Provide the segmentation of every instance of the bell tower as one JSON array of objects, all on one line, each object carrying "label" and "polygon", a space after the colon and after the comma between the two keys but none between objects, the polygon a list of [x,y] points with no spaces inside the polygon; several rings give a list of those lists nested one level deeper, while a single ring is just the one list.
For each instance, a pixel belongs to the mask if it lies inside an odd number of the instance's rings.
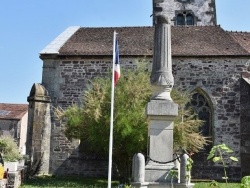
[{"label": "bell tower", "polygon": [[153,0],[153,23],[155,26],[155,16],[159,15],[160,14],[164,14],[169,17],[171,21],[171,25],[187,25],[208,26],[217,25],[216,16],[216,9],[215,0]]}]

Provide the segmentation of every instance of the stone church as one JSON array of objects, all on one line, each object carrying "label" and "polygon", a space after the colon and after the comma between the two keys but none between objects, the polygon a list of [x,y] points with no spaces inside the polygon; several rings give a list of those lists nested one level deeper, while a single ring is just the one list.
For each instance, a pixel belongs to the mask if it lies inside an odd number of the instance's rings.
[{"label": "stone church", "polygon": [[[238,180],[242,177],[250,174],[250,83],[250,32],[228,32],[216,24],[216,13],[215,0],[153,0],[153,25],[155,21],[154,16],[158,14],[165,14],[171,19],[173,73],[176,86],[194,93],[192,97],[192,105],[201,120],[206,121],[201,129],[204,136],[209,136],[214,145],[224,143],[234,151],[233,155],[240,159],[238,163],[229,163],[228,175],[230,180]],[[27,149],[28,154],[32,157],[33,166],[40,164],[40,173],[61,175],[70,174],[95,177],[100,176],[107,176],[107,160],[99,156],[86,156],[78,152],[79,141],[69,140],[64,136],[60,122],[56,121],[54,115],[54,107],[60,106],[64,109],[73,104],[80,102],[83,93],[86,89],[88,80],[98,76],[106,76],[112,66],[112,56],[113,30],[117,32],[119,37],[121,69],[135,68],[140,64],[147,64],[150,70],[152,62],[154,38],[154,26],[140,27],[107,27],[93,28],[72,26],[68,28],[39,53],[43,63],[42,83],[33,84],[28,100],[29,104],[29,115]],[[208,150],[193,155],[194,163],[192,177],[198,179],[221,179],[223,172],[221,166],[206,160]]]}]

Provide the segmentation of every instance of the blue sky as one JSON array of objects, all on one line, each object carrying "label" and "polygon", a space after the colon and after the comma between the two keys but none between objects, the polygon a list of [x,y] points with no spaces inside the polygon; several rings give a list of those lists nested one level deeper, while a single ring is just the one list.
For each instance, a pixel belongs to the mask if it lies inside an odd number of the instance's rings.
[{"label": "blue sky", "polygon": [[[42,62],[39,57],[39,52],[49,43],[69,26],[96,27],[119,26],[150,26],[152,22],[150,16],[152,13],[152,0],[38,0],[1,0],[0,5],[0,82],[0,103],[27,103],[26,99],[34,82],[40,84],[42,76]],[[226,30],[241,31],[246,31],[250,32],[249,10],[250,4],[250,0],[217,0],[217,23]]]}]

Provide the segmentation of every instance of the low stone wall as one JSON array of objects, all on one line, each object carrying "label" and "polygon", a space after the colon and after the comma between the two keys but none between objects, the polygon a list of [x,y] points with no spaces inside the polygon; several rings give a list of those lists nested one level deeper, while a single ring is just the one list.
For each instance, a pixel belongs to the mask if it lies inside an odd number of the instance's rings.
[{"label": "low stone wall", "polygon": [[102,159],[92,159],[74,158],[70,158],[62,162],[59,168],[57,168],[54,172],[54,174],[61,176],[68,175],[79,175],[82,177],[92,177],[99,178],[101,177],[106,178],[108,173],[108,160]]}]

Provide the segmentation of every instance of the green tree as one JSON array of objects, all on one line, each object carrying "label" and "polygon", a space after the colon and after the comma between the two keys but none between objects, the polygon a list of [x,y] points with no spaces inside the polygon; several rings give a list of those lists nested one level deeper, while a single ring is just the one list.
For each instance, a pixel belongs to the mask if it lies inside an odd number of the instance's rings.
[{"label": "green tree", "polygon": [[[133,154],[140,152],[145,154],[147,145],[147,120],[145,116],[145,107],[152,94],[151,87],[149,83],[149,74],[140,69],[136,71],[129,71],[123,74],[115,88],[114,126],[113,160],[118,169],[121,179],[130,177],[131,162]],[[81,106],[72,106],[63,112],[58,109],[56,111],[60,119],[64,117],[66,118],[65,133],[68,138],[80,138],[82,143],[87,143],[88,147],[85,148],[85,152],[96,153],[108,156],[110,121],[110,101],[111,81],[103,78],[96,78],[91,83],[90,87],[85,93],[83,97],[83,101]],[[181,115],[177,117],[175,128],[174,143],[176,148],[181,146],[185,149],[191,150],[195,152],[201,149],[204,143],[202,142],[197,143],[190,139],[187,135],[194,132],[196,133],[193,137],[197,136],[200,141],[203,137],[199,133],[197,127],[201,124],[198,120],[188,120],[187,113],[184,119]],[[174,90],[172,97],[182,107],[186,105],[187,101],[177,90]],[[188,122],[188,128],[186,128],[186,122]]]},{"label": "green tree", "polygon": [[[118,170],[120,178],[122,179],[130,177],[130,170],[132,166],[131,161],[134,154],[140,152],[146,154],[147,136],[147,121],[144,113],[146,104],[149,101],[151,93],[151,88],[148,83],[149,77],[148,73],[141,71],[128,71],[125,75],[123,74],[115,88],[114,124],[113,137],[113,161]],[[103,155],[108,155],[109,145],[110,117],[111,80],[100,78],[96,78],[91,83],[90,89],[86,91],[83,98],[82,106],[73,106],[68,108],[65,112],[61,113],[58,111],[59,116],[66,117],[65,135],[69,138],[79,138],[83,143],[87,143],[88,147],[85,148],[85,152],[96,153]]]}]

